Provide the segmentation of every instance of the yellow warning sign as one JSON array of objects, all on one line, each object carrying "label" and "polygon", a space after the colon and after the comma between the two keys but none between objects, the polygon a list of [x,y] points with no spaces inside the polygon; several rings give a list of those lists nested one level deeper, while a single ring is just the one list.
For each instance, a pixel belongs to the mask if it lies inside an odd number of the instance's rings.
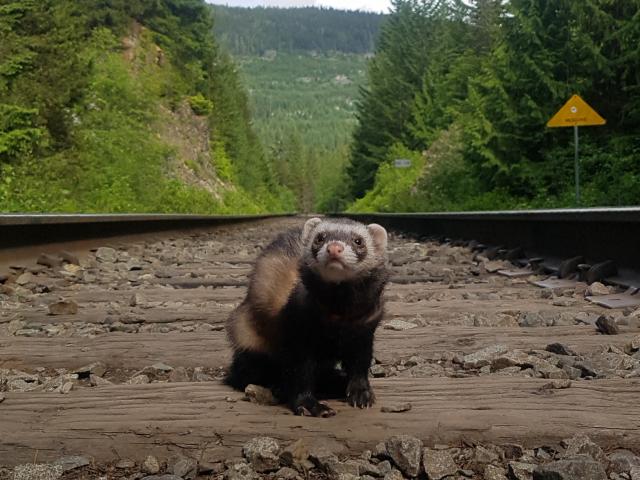
[{"label": "yellow warning sign", "polygon": [[578,95],[573,95],[566,103],[547,123],[547,127],[566,127],[581,126],[604,125],[607,121],[603,118]]}]

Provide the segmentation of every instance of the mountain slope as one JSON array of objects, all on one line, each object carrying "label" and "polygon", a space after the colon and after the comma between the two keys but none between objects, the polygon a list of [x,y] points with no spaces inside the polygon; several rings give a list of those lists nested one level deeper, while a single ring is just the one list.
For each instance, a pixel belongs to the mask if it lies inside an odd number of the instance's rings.
[{"label": "mountain slope", "polygon": [[358,91],[364,82],[367,62],[380,26],[385,17],[378,14],[311,8],[234,8],[213,6],[217,34],[225,48],[234,54],[249,88],[256,131],[264,145],[269,159],[279,180],[296,194],[299,209],[303,211],[336,211],[345,206],[344,196],[348,192],[344,171],[349,152],[351,135],[356,123],[355,114]]},{"label": "mountain slope", "polygon": [[278,186],[257,138],[251,130],[246,96],[232,61],[218,49],[213,37],[210,10],[202,0],[118,1],[112,2],[62,0],[58,2],[16,1],[0,6],[0,28],[6,39],[0,47],[0,166],[0,211],[170,212],[255,212],[293,208],[291,194]]}]

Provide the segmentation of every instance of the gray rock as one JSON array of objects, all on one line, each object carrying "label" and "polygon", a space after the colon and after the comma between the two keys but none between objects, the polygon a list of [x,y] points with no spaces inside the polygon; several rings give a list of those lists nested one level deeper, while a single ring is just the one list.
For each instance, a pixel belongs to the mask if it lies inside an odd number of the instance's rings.
[{"label": "gray rock", "polygon": [[577,434],[572,437],[563,441],[566,448],[562,458],[572,457],[577,455],[584,454],[588,455],[595,460],[601,463],[606,463],[607,460],[605,454],[599,446],[590,440],[590,438],[583,434]]},{"label": "gray rock", "polygon": [[577,368],[581,370],[581,377],[595,377],[599,374],[591,363],[585,360],[584,360],[574,362],[574,368]]},{"label": "gray rock", "polygon": [[72,300],[61,300],[63,301],[56,302],[49,305],[49,314],[54,315],[72,315],[77,314],[78,310],[78,304]]},{"label": "gray rock", "polygon": [[14,467],[11,478],[13,480],[57,480],[62,476],[63,472],[62,467],[58,465],[38,464],[25,464],[23,465],[18,465]]},{"label": "gray rock", "polygon": [[162,474],[160,475],[155,475],[145,476],[140,480],[183,480],[182,477],[172,474]]},{"label": "gray rock", "polygon": [[389,455],[387,451],[386,446],[384,442],[379,442],[374,448],[372,452],[373,456],[378,458],[383,459],[389,458]]},{"label": "gray rock", "polygon": [[518,324],[522,327],[534,327],[551,326],[553,323],[553,318],[547,318],[538,312],[522,312],[518,318]]},{"label": "gray rock", "polygon": [[640,480],[640,467],[634,467],[630,470],[629,475],[631,480]]},{"label": "gray rock", "polygon": [[134,333],[138,331],[138,326],[136,325],[129,324],[125,324],[119,321],[116,321],[109,326],[109,331],[114,332]]},{"label": "gray rock", "polygon": [[53,462],[53,465],[56,465],[62,467],[63,472],[66,472],[89,465],[91,460],[83,456],[65,456],[60,458]]},{"label": "gray rock", "polygon": [[608,459],[610,463],[610,470],[616,473],[629,473],[632,468],[636,467],[640,468],[640,458],[631,451],[623,449],[619,449],[609,454]]},{"label": "gray rock", "polygon": [[0,394],[0,403],[4,402],[5,398],[5,397],[1,392]]},{"label": "gray rock", "polygon": [[574,315],[574,319],[577,324],[591,325],[595,325],[596,320],[600,317],[597,313],[580,312]]},{"label": "gray rock", "polygon": [[487,365],[490,365],[493,359],[502,354],[508,351],[507,347],[501,344],[497,344],[467,355],[462,358],[464,369],[471,369],[480,368]]},{"label": "gray rock", "polygon": [[127,383],[130,384],[146,384],[150,383],[150,378],[146,375],[137,375],[129,379]]},{"label": "gray rock", "polygon": [[330,480],[346,480],[350,479],[354,480],[358,478],[360,474],[360,467],[357,462],[349,460],[345,462],[333,461],[327,462],[324,467],[324,470]]},{"label": "gray rock", "polygon": [[423,452],[423,462],[425,471],[430,480],[439,480],[445,477],[457,474],[458,468],[450,452],[446,450],[433,450],[426,448]]},{"label": "gray rock", "polygon": [[108,247],[101,247],[97,249],[95,256],[98,260],[105,263],[114,263],[117,259],[117,253],[115,249]]},{"label": "gray rock", "polygon": [[34,337],[39,335],[41,330],[37,329],[22,329],[15,332],[14,335],[17,336]]},{"label": "gray rock", "polygon": [[190,480],[194,479],[197,475],[198,471],[198,463],[196,460],[182,456],[183,455],[178,455],[178,456],[171,458],[168,463],[169,467],[169,471],[173,474],[184,479]]},{"label": "gray rock", "polygon": [[280,455],[280,460],[282,464],[289,466],[297,465],[302,463],[306,461],[309,457],[309,450],[307,446],[301,438],[295,442],[284,448]]},{"label": "gray rock", "polygon": [[244,456],[257,472],[267,472],[279,469],[279,459],[280,447],[277,441],[270,437],[257,437],[252,439],[243,446],[242,451]]},{"label": "gray rock", "polygon": [[66,382],[60,386],[59,391],[62,394],[68,394],[74,387],[74,383],[70,381],[68,382]]},{"label": "gray rock", "polygon": [[114,384],[110,381],[101,377],[94,375],[90,375],[90,382],[91,386],[96,387],[112,385]]},{"label": "gray rock", "polygon": [[274,475],[276,479],[291,480],[293,480],[301,478],[299,473],[295,470],[289,467],[281,467]]},{"label": "gray rock", "polygon": [[80,261],[78,257],[74,254],[68,251],[62,251],[59,253],[59,257],[62,261],[72,265],[80,265]]},{"label": "gray rock", "polygon": [[348,460],[346,463],[357,466],[358,476],[363,476],[365,475],[373,477],[383,477],[389,470],[382,471],[378,466],[373,464],[367,460],[361,459],[357,459],[355,460]]},{"label": "gray rock", "polygon": [[33,281],[34,277],[32,273],[28,272],[25,272],[18,276],[16,280],[15,281],[16,284],[23,286]]},{"label": "gray rock", "polygon": [[600,316],[596,322],[596,327],[599,332],[608,335],[615,335],[619,333],[619,328],[614,319],[610,317],[604,316]]},{"label": "gray rock", "polygon": [[576,354],[575,352],[565,345],[561,343],[553,343],[546,346],[545,350],[549,352],[554,353],[558,355],[569,356],[575,356]]},{"label": "gray rock", "polygon": [[370,371],[372,376],[376,378],[384,377],[387,375],[387,371],[383,365],[382,365],[377,364],[370,367]]},{"label": "gray rock", "polygon": [[77,369],[73,370],[73,373],[79,374],[79,378],[88,377],[91,375],[95,375],[101,378],[105,374],[107,369],[105,363],[98,361],[84,366]]},{"label": "gray rock", "polygon": [[169,381],[174,382],[186,382],[190,381],[190,379],[186,368],[182,367],[175,367],[169,374]]},{"label": "gray rock", "polygon": [[522,457],[524,453],[524,449],[521,445],[512,443],[502,445],[502,449],[504,457],[509,460],[516,460]]},{"label": "gray rock", "polygon": [[512,461],[508,463],[509,476],[515,480],[531,480],[535,469],[537,465],[528,463]]},{"label": "gray rock", "polygon": [[398,331],[402,331],[410,329],[417,327],[417,325],[413,323],[398,319],[392,319],[384,324],[383,327],[385,329]]},{"label": "gray rock", "polygon": [[491,465],[487,465],[484,470],[484,475],[483,480],[507,480],[506,471],[504,468]]},{"label": "gray rock", "polygon": [[135,461],[128,459],[121,459],[115,466],[116,468],[121,469],[130,469],[135,467],[136,465]]},{"label": "gray rock", "polygon": [[392,471],[392,467],[393,468],[391,464],[388,460],[385,460],[378,463],[377,466],[378,469],[383,476]]},{"label": "gray rock", "polygon": [[589,296],[607,295],[611,293],[611,289],[600,282],[595,282],[588,286],[586,291],[586,295]]},{"label": "gray rock", "polygon": [[167,373],[173,370],[173,367],[161,362],[159,362],[154,364],[150,367],[151,369],[161,373]]},{"label": "gray rock", "polygon": [[562,369],[567,375],[570,380],[576,380],[582,377],[582,370],[579,369],[572,366],[566,365],[562,365]]},{"label": "gray rock", "polygon": [[475,449],[474,455],[474,459],[477,464],[487,464],[500,461],[500,453],[492,448],[487,448],[481,445],[477,445]]},{"label": "gray rock", "polygon": [[160,469],[160,465],[157,458],[153,456],[148,455],[142,464],[142,472],[149,474],[157,474]]},{"label": "gray rock", "polygon": [[267,388],[258,385],[250,384],[245,388],[245,397],[248,401],[262,405],[277,405],[278,402],[273,395],[271,391]]},{"label": "gray rock", "polygon": [[533,480],[607,480],[607,475],[602,464],[595,460],[590,455],[582,454],[576,456],[538,466],[533,473]]},{"label": "gray rock", "polygon": [[129,304],[132,308],[133,307],[140,305],[144,303],[144,299],[140,293],[135,293],[130,297]]},{"label": "gray rock", "polygon": [[552,380],[552,381],[545,384],[540,388],[544,390],[563,389],[570,388],[572,384],[570,379],[564,379],[562,380]]},{"label": "gray rock", "polygon": [[404,478],[402,474],[399,470],[393,469],[388,473],[384,476],[384,480],[404,480]]},{"label": "gray rock", "polygon": [[412,404],[408,402],[404,403],[391,405],[381,407],[381,412],[390,413],[398,413],[405,412],[411,410],[412,406]]},{"label": "gray rock", "polygon": [[422,441],[414,437],[407,435],[395,435],[386,440],[385,445],[387,453],[395,465],[407,476],[412,477],[416,477],[420,470],[422,451]]},{"label": "gray rock", "polygon": [[322,446],[314,447],[309,453],[309,457],[312,462],[316,466],[320,469],[326,472],[332,468],[332,466],[339,462],[338,458],[332,451]]}]

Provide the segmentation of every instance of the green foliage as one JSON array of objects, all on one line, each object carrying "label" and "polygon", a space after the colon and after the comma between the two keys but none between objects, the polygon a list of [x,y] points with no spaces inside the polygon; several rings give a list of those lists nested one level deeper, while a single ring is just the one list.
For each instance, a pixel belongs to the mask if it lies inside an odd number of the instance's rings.
[{"label": "green foliage", "polygon": [[355,124],[356,100],[359,88],[364,82],[367,59],[384,16],[379,14],[312,8],[230,8],[216,5],[212,7],[216,19],[215,29],[222,44],[236,56],[251,95],[253,121],[257,135],[265,146],[267,166],[279,183],[284,184],[296,194],[298,209],[305,211],[335,211],[344,209],[348,201],[348,181],[344,172],[348,157],[350,140]]},{"label": "green foliage", "polygon": [[255,130],[265,146],[269,161],[278,180],[297,194],[298,208],[303,211],[337,211],[347,205],[344,197],[348,190],[345,180],[344,169],[348,156],[348,146],[355,123],[355,103],[359,86],[364,80],[367,59],[362,55],[339,53],[305,53],[295,54],[280,53],[271,57],[242,57],[238,60],[247,84],[252,93],[253,115]]},{"label": "green foliage", "polygon": [[[210,7],[202,0],[129,0],[43,1],[28,0],[0,5],[0,31],[4,37],[0,47],[0,210],[25,211],[253,213],[294,209],[291,193],[276,185],[264,160],[261,168],[248,168],[265,157],[250,126],[246,95],[231,59],[219,51],[212,34],[213,21]],[[180,135],[188,135],[204,145],[206,160],[191,157],[180,150]],[[171,130],[166,124],[176,123],[186,100],[194,113],[207,118],[183,117],[186,128]],[[179,175],[185,165],[192,167],[198,181]]]},{"label": "green foliage", "polygon": [[[619,0],[509,0],[477,0],[470,2],[423,0],[396,0],[394,13],[384,28],[375,58],[369,68],[369,83],[361,96],[349,170],[353,196],[365,196],[352,207],[360,209],[393,208],[404,210],[519,208],[569,206],[573,204],[573,143],[570,129],[546,129],[546,121],[574,93],[578,93],[607,119],[606,127],[580,129],[584,205],[627,205],[640,203],[640,169],[638,159],[638,139],[640,90],[637,83],[640,73],[640,2]],[[387,183],[393,180],[386,162],[399,144],[414,152],[436,149],[447,143],[458,146],[442,159],[421,173],[418,182],[397,190]]]},{"label": "green foliage", "polygon": [[200,92],[194,96],[188,97],[188,101],[191,108],[193,112],[197,115],[208,115],[212,113],[213,109],[213,103],[209,100],[204,97]]},{"label": "green foliage", "polygon": [[219,178],[224,181],[233,182],[235,177],[232,163],[221,142],[217,141],[213,142],[213,146],[211,154],[213,165]]},{"label": "green foliage", "polygon": [[[388,158],[380,166],[377,172],[375,186],[364,197],[353,204],[349,211],[360,212],[375,212],[412,211],[411,207],[415,202],[413,198],[412,188],[418,179],[424,166],[424,159],[419,153],[411,151],[399,144],[395,144],[389,149]],[[411,160],[411,166],[407,168],[396,168],[393,162],[397,159],[406,159]]]},{"label": "green foliage", "polygon": [[27,109],[12,105],[0,104],[0,162],[8,162],[18,160],[22,157],[30,155],[37,147],[44,134],[43,129],[35,127],[35,118],[38,112],[34,109]]},{"label": "green foliage", "polygon": [[212,7],[216,18],[215,31],[220,40],[234,54],[245,56],[262,55],[266,52],[275,51],[279,53],[294,53],[314,51],[321,52],[367,53],[373,51],[375,39],[384,16],[376,13],[337,10],[329,8],[304,7],[300,8],[277,8],[271,7],[241,8],[216,5]]},{"label": "green foliage", "polygon": [[362,89],[357,115],[358,123],[355,131],[350,164],[348,170],[354,196],[361,196],[373,185],[375,174],[379,164],[386,158],[388,149],[394,144],[400,142],[409,145],[406,126],[411,114],[415,94],[422,85],[423,75],[429,63],[431,50],[436,47],[436,34],[440,20],[440,2],[421,2],[411,0],[394,3],[395,12],[383,26],[374,58],[369,65],[367,87]]}]

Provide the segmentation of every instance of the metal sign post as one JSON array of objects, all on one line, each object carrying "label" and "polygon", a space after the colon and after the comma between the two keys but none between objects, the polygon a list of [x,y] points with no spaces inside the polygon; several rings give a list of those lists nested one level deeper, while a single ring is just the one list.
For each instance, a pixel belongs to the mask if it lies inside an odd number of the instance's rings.
[{"label": "metal sign post", "polygon": [[565,104],[547,123],[547,127],[568,127],[573,126],[574,132],[574,161],[576,206],[580,206],[579,141],[578,126],[603,125],[607,122],[603,118],[581,98],[577,95],[573,95]]},{"label": "metal sign post", "polygon": [[580,169],[579,160],[579,141],[578,126],[574,124],[574,140],[575,146],[574,159],[575,181],[575,190],[576,206],[580,206],[580,190],[579,167]]}]

